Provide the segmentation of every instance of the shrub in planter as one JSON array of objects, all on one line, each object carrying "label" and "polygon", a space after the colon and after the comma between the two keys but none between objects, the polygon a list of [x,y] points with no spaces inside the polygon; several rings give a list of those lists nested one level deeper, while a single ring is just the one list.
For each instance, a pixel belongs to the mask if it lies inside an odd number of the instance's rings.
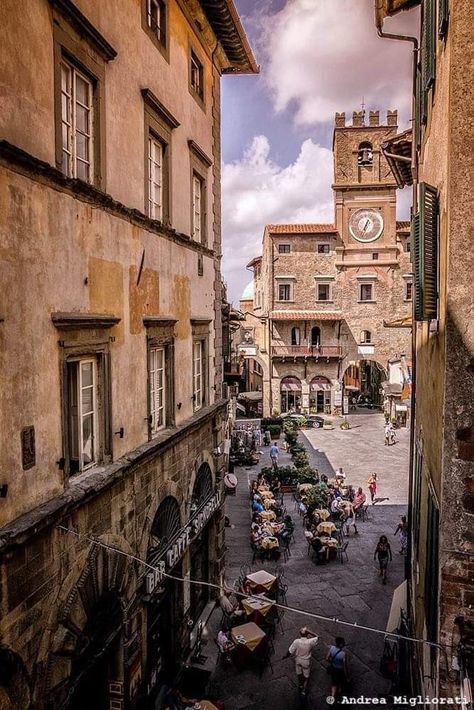
[{"label": "shrub in planter", "polygon": [[341,430],[347,430],[351,429],[351,427],[350,423],[346,420],[344,420],[340,425]]},{"label": "shrub in planter", "polygon": [[317,483],[319,480],[319,473],[317,469],[314,469],[310,466],[307,466],[297,469],[298,481],[300,483]]},{"label": "shrub in planter", "polygon": [[264,431],[268,429],[271,426],[277,425],[281,427],[283,426],[283,419],[280,417],[267,417],[261,419],[261,429]]},{"label": "shrub in planter", "polygon": [[295,423],[296,421],[296,426],[299,427],[303,427],[307,425],[307,420],[305,416],[301,415],[302,416],[294,417],[292,418]]},{"label": "shrub in planter", "polygon": [[307,466],[309,466],[309,458],[306,452],[299,452],[294,456],[293,461],[296,468],[303,468]]},{"label": "shrub in planter", "polygon": [[298,435],[296,431],[294,429],[288,430],[289,429],[284,429],[285,433],[285,439],[287,443],[290,448],[296,444]]},{"label": "shrub in planter", "polygon": [[314,505],[318,508],[327,508],[328,498],[327,492],[323,491],[319,486],[315,485],[305,491],[305,496],[307,504]]},{"label": "shrub in planter", "polygon": [[272,439],[277,439],[281,436],[282,427],[276,424],[272,424],[267,426],[266,430],[269,432]]}]

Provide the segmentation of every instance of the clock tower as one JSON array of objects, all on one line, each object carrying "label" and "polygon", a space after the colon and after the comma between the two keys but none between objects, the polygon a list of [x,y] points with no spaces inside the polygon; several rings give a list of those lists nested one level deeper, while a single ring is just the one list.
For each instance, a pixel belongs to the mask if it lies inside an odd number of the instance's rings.
[{"label": "clock tower", "polygon": [[365,111],[353,112],[352,125],[346,125],[345,113],[336,113],[333,144],[334,166],[335,223],[339,236],[339,243],[336,249],[336,268],[344,270],[371,266],[390,267],[398,265],[398,252],[396,228],[396,182],[381,149],[382,143],[397,133],[397,111],[388,111],[386,125],[379,123],[379,111],[370,111],[367,125]]}]

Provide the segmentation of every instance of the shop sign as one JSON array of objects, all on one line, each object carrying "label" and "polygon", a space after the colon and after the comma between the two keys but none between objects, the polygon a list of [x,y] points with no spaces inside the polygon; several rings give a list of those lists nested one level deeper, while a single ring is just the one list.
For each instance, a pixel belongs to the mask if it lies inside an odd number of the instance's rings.
[{"label": "shop sign", "polygon": [[238,351],[239,355],[241,355],[253,357],[257,356],[257,346],[255,345],[251,345],[247,344],[245,345],[239,345],[238,347]]},{"label": "shop sign", "polygon": [[342,391],[336,391],[338,390],[334,391],[334,406],[342,406]]},{"label": "shop sign", "polygon": [[348,396],[344,396],[343,399],[343,414],[348,414],[349,412],[349,398]]},{"label": "shop sign", "polygon": [[221,503],[221,494],[219,490],[212,497],[203,507],[188,523],[182,530],[179,536],[167,549],[163,554],[164,558],[154,563],[155,569],[147,574],[145,586],[147,594],[151,594],[160,586],[163,581],[166,570],[174,567],[183,556],[195,538],[203,529],[216,510],[218,509]]}]

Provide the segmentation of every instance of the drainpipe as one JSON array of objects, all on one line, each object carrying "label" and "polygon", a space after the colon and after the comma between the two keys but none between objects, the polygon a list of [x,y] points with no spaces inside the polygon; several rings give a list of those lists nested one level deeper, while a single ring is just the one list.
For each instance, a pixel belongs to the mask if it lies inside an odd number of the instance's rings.
[{"label": "drainpipe", "polygon": [[[414,618],[411,602],[411,575],[412,553],[411,541],[412,537],[413,503],[413,468],[415,432],[416,384],[416,326],[414,308],[415,302],[413,298],[412,305],[412,375],[410,433],[409,460],[409,492],[408,511],[409,543],[405,564],[405,577],[407,581],[407,608],[410,619]],[[412,36],[392,34],[384,32],[381,25],[377,25],[378,35],[382,38],[413,43],[412,95],[416,101],[416,86],[419,44],[418,39]],[[418,172],[417,152],[413,130],[413,116],[412,118],[412,156],[411,160],[417,178]],[[414,180],[413,189],[413,209],[412,214],[416,213],[417,207],[417,197],[416,180]],[[409,159],[403,159],[404,163]]]}]

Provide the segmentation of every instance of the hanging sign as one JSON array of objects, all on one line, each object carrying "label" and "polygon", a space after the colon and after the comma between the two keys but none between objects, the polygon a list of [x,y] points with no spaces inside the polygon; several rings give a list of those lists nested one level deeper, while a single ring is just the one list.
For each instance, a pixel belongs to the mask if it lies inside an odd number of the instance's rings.
[{"label": "hanging sign", "polygon": [[193,541],[203,529],[216,510],[221,506],[221,494],[218,490],[201,509],[190,519],[188,523],[181,531],[178,537],[163,552],[160,559],[153,563],[155,569],[147,574],[145,584],[147,594],[152,594],[162,583],[167,570],[173,568],[182,557]]}]

